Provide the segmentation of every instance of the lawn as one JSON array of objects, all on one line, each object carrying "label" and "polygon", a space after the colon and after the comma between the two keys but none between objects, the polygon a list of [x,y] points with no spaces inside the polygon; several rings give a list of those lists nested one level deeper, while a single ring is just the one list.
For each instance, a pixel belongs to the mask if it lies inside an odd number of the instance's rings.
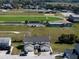
[{"label": "lawn", "polygon": [[[45,28],[40,27],[38,28],[34,27],[20,26],[0,26],[0,32],[1,30],[0,35],[0,36],[5,37],[3,36],[8,36],[12,37],[12,41],[16,41],[15,40],[17,41],[22,40],[23,41],[24,37],[24,34],[34,36],[38,36],[36,35],[41,36],[45,36],[46,34],[46,36],[50,34],[51,38],[51,46],[54,52],[55,53],[59,52],[63,52],[65,50],[63,49],[69,48],[73,48],[73,45],[61,44],[55,44],[55,43],[58,39],[59,36],[64,33],[65,34],[75,33],[74,32],[72,29],[73,28],[68,28],[54,27],[51,28],[47,27],[43,27]],[[18,51],[21,51],[17,49],[16,46],[22,44],[23,42],[14,42],[12,44],[14,47],[12,54],[17,54],[21,53]],[[19,34],[7,32],[3,32],[5,31],[19,31],[20,33]],[[29,32],[30,32],[30,33],[29,34]],[[64,46],[65,46],[65,47],[64,48]]]},{"label": "lawn", "polygon": [[[12,42],[12,46],[14,46],[12,53],[13,54],[19,54],[20,52],[20,50],[15,47],[19,45],[20,45],[24,42],[13,42],[14,41],[23,41],[25,33],[27,35],[35,36],[40,35],[42,36],[45,35],[43,36],[48,35],[50,34],[51,38],[50,43],[51,41],[51,46],[52,48],[54,53],[62,52],[65,50],[63,49],[69,48],[73,48],[74,46],[74,44],[70,45],[66,44],[58,44],[54,43],[58,40],[58,37],[62,34],[69,34],[73,33],[79,36],[79,24],[75,24],[73,27],[69,28],[54,27],[48,28],[50,27],[46,27],[42,28],[42,27],[37,28],[33,27],[21,26],[6,26],[8,25],[4,26],[6,25],[1,26],[0,24],[0,36],[3,37],[5,36],[12,37]],[[15,11],[17,12],[13,11],[11,11],[7,13],[1,13],[0,11],[0,21],[22,21],[29,20],[30,21],[31,20],[36,21],[34,20],[43,21],[47,21],[45,20],[50,21],[54,21],[63,20],[61,18],[57,17],[50,16],[52,17],[48,16],[43,15],[45,14],[31,13],[31,11],[29,15],[29,11],[27,14],[27,12],[23,12],[17,11],[19,12]],[[4,32],[6,31],[16,31],[21,32],[19,34],[8,32]]]},{"label": "lawn", "polygon": [[[70,45],[66,44],[55,44],[55,43],[58,39],[58,37],[62,34],[68,34],[73,33],[79,36],[79,24],[75,24],[73,27],[67,28],[55,27],[47,28],[49,27],[40,28],[42,27],[39,28],[23,26],[9,26],[5,25],[7,26],[1,26],[0,24],[0,35],[1,37],[8,36],[12,37],[12,41],[18,41],[22,40],[22,42],[24,38],[24,34],[33,36],[42,35],[42,36],[45,35],[49,35],[50,33],[51,39],[51,46],[53,50],[54,53],[62,52],[65,50],[63,49],[69,48],[73,48],[74,46],[74,44]],[[56,17],[50,16],[52,17],[48,16],[44,16],[43,14],[39,15],[40,14],[36,15],[37,14],[33,15],[33,14],[29,16],[28,14],[24,15],[25,14],[21,15],[17,14],[16,16],[16,13],[12,12],[15,14],[10,15],[12,14],[6,15],[7,14],[3,15],[0,15],[0,21],[20,21],[31,20],[36,21],[34,20],[44,21],[48,20],[46,21],[52,21],[63,20],[61,18],[57,17]],[[20,42],[13,42],[12,44],[14,47],[13,52],[12,50],[12,54],[19,54],[20,52],[20,50],[16,48],[16,46],[22,44],[23,42],[18,43]],[[2,32],[4,31],[19,31],[20,33],[19,34],[7,32]],[[29,33],[30,31],[30,35]]]},{"label": "lawn", "polygon": [[73,44],[68,45],[70,44],[52,44],[51,47],[52,45],[53,53],[60,53],[65,51],[65,49],[73,49],[75,45]]},{"label": "lawn", "polygon": [[52,21],[63,20],[61,18],[57,17],[53,17],[41,15],[29,15],[31,16],[27,15],[0,15],[0,21],[23,21],[27,20],[31,21],[29,20],[38,21]]}]

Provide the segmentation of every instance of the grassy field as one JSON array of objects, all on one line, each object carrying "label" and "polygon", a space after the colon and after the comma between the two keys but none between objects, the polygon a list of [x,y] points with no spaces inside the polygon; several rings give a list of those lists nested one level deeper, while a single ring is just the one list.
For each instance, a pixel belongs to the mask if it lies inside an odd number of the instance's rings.
[{"label": "grassy field", "polygon": [[[16,10],[9,10],[6,12],[0,12],[0,21],[20,21],[31,20],[35,21],[33,20],[42,21],[47,21],[45,20],[49,21],[53,21],[62,20],[62,18],[58,17],[50,16],[46,16],[45,13],[40,13],[27,10],[20,10],[14,9]],[[57,14],[56,13],[56,15],[57,15]]]},{"label": "grassy field", "polygon": [[[58,39],[58,37],[62,34],[68,34],[73,33],[78,34],[74,32],[74,28],[73,30],[71,29],[75,27],[69,28],[53,27],[49,28],[48,27],[40,28],[42,27],[38,28],[33,27],[21,26],[0,26],[0,36],[2,37],[7,36],[12,37],[12,41],[21,41],[22,40],[23,41],[24,37],[24,34],[34,36],[38,36],[36,35],[41,36],[45,35],[44,36],[46,35],[47,37],[50,32],[51,40],[51,46],[53,50],[54,53],[61,52],[65,51],[64,50],[64,49],[69,48],[73,48],[74,46],[74,44],[70,45],[66,44],[55,44],[55,43]],[[20,52],[20,50],[16,48],[16,46],[21,45],[23,42],[14,42],[12,44],[14,47],[12,54],[19,54]],[[10,32],[3,32],[6,31],[17,31],[21,33],[18,34]],[[29,34],[30,31],[31,34]],[[76,26],[76,25],[75,24],[75,26]],[[64,48],[64,46],[65,46],[65,47]]]},{"label": "grassy field", "polygon": [[[20,50],[16,48],[18,47],[16,46],[23,44],[23,42],[13,42],[14,41],[23,41],[25,33],[26,35],[37,36],[37,35],[40,36],[38,35],[43,36],[43,35],[46,36],[44,35],[48,36],[50,32],[51,40],[51,46],[53,50],[54,53],[62,52],[65,50],[63,49],[69,48],[73,48],[74,46],[74,44],[70,45],[66,44],[58,44],[54,43],[58,40],[58,37],[62,34],[69,34],[73,33],[77,35],[78,37],[79,35],[79,24],[74,24],[73,27],[67,28],[68,27],[63,28],[59,27],[49,27],[51,28],[47,27],[42,28],[42,27],[37,28],[33,27],[21,26],[6,26],[8,25],[4,26],[5,25],[1,26],[0,24],[0,37],[2,37],[7,36],[12,37],[12,42],[12,46],[14,46],[12,53],[13,54],[19,54],[20,52]],[[43,15],[45,14],[31,13],[30,14],[28,13],[23,12],[23,13],[19,11],[18,12],[12,11],[8,13],[1,13],[0,11],[0,21],[22,21],[29,20],[33,20],[46,21],[44,20],[52,21],[63,20],[61,18],[57,17],[51,17],[47,16],[47,17]],[[21,32],[17,34],[13,32],[6,32],[9,31],[14,31]],[[30,35],[29,33],[30,31]]]},{"label": "grassy field", "polygon": [[31,20],[36,21],[34,20],[39,21],[52,21],[63,20],[61,18],[57,17],[52,17],[41,15],[37,16],[39,15],[30,15],[32,16],[26,15],[0,15],[0,21],[22,21],[29,20],[30,21]]}]

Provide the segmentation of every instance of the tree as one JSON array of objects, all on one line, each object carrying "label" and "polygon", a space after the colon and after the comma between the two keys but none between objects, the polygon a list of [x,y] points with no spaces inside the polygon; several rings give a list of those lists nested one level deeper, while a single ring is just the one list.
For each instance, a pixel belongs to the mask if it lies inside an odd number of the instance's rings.
[{"label": "tree", "polygon": [[78,37],[74,34],[62,34],[58,39],[59,42],[64,43],[71,44],[75,42],[76,39],[77,41]]}]

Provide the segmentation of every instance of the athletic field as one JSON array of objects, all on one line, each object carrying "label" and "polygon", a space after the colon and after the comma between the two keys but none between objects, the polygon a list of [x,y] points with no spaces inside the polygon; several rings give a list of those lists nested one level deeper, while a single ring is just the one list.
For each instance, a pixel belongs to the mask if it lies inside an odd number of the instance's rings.
[{"label": "athletic field", "polygon": [[35,21],[52,21],[63,20],[61,18],[53,16],[52,17],[48,16],[40,15],[29,15],[31,16],[27,15],[0,15],[0,21],[23,21],[27,20],[32,21],[30,20]]}]

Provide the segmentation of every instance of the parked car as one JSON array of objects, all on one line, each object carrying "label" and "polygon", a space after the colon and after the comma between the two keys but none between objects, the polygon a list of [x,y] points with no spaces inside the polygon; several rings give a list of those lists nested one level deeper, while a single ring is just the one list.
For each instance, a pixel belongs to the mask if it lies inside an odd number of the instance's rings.
[{"label": "parked car", "polygon": [[6,54],[10,54],[10,50],[9,49],[6,53]]},{"label": "parked car", "polygon": [[21,51],[20,56],[27,56],[27,52],[22,52]]}]

